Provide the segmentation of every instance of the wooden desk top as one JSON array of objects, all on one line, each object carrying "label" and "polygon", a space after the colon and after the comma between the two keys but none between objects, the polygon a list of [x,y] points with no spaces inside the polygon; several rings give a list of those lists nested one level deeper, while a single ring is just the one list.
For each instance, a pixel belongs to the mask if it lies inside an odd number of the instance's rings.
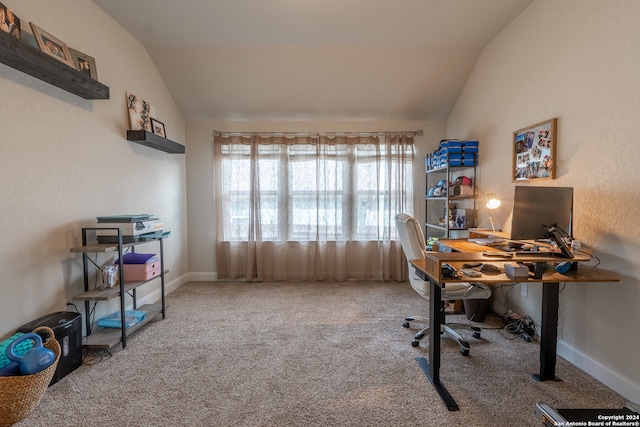
[{"label": "wooden desk top", "polygon": [[[463,275],[459,278],[445,278],[441,279],[439,269],[430,273],[427,259],[419,259],[410,261],[415,267],[438,281],[442,279],[442,283],[469,282],[490,283],[537,282],[619,282],[619,275],[618,273],[589,266],[581,265],[575,270],[570,270],[565,273],[559,273],[553,269],[545,270],[541,279],[526,278],[513,278],[503,273],[499,274],[486,274],[476,277],[471,277]],[[462,261],[453,262],[448,261],[453,267],[459,270],[464,262]],[[501,261],[489,260],[485,259],[486,262],[499,266],[509,261]],[[463,255],[461,254],[447,254],[450,255]]]},{"label": "wooden desk top", "polygon": [[424,260],[409,260],[414,266],[439,283],[451,283],[463,281],[490,283],[523,282],[616,282],[620,281],[618,273],[580,264],[576,270],[570,270],[565,273],[559,273],[552,268],[547,268],[543,273],[541,278],[514,278],[503,273],[499,274],[484,274],[476,277],[464,276],[457,278],[441,278],[441,270],[442,264],[447,263],[459,271],[464,263],[471,263],[476,262],[493,264],[503,269],[504,263],[509,262],[528,262],[557,263],[565,261],[578,262],[586,262],[592,260],[589,254],[578,254],[572,259],[536,254],[517,254],[505,252],[503,257],[485,256],[482,252],[487,251],[498,252],[493,248],[469,242],[465,239],[450,239],[441,241],[441,243],[458,252],[428,252]]}]

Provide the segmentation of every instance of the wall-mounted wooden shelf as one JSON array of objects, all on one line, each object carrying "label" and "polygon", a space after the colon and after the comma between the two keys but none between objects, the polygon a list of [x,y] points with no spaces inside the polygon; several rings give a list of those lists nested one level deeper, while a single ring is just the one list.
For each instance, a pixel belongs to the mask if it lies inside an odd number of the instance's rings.
[{"label": "wall-mounted wooden shelf", "polygon": [[172,154],[181,154],[185,153],[185,146],[182,145],[170,140],[159,136],[151,132],[143,130],[127,130],[127,140]]},{"label": "wall-mounted wooden shelf", "polygon": [[0,62],[25,73],[83,98],[91,100],[109,99],[109,87],[91,78],[72,67],[45,54],[35,47],[15,38],[4,32],[0,31]]}]

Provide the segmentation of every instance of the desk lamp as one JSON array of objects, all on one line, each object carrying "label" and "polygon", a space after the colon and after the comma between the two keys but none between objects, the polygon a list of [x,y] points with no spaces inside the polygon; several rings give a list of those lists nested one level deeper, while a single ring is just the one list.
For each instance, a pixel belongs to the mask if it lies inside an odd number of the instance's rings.
[{"label": "desk lamp", "polygon": [[482,226],[488,222],[490,222],[493,232],[496,232],[494,221],[491,215],[491,210],[498,208],[501,204],[501,202],[495,193],[488,193],[486,196],[486,206],[489,210],[489,218],[480,224],[476,229],[480,229]]}]

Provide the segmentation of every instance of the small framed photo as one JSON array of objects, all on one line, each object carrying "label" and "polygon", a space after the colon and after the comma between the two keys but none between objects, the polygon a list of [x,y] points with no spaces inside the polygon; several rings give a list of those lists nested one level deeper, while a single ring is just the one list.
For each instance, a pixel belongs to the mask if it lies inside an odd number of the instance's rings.
[{"label": "small framed photo", "polygon": [[151,125],[153,133],[166,139],[165,124],[153,118],[151,118]]},{"label": "small framed photo", "polygon": [[68,49],[70,53],[72,59],[75,65],[75,68],[95,80],[98,80],[97,70],[95,60],[96,59],[92,57],[69,47]]},{"label": "small framed photo", "polygon": [[0,30],[9,34],[17,39],[21,39],[21,32],[20,19],[8,8],[4,4],[0,3]]},{"label": "small framed photo", "polygon": [[131,130],[141,130],[152,131],[150,118],[155,114],[155,108],[150,103],[135,95],[127,91],[126,93],[128,110],[130,119]]},{"label": "small framed photo", "polygon": [[60,40],[31,22],[30,23],[34,37],[41,51],[50,56],[74,68],[76,68],[70,53],[65,43]]}]

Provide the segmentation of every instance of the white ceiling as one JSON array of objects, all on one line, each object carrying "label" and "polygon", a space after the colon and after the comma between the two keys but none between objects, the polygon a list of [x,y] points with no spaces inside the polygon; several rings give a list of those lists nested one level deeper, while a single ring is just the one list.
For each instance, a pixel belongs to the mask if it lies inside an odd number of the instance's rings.
[{"label": "white ceiling", "polygon": [[253,120],[442,120],[447,118],[485,45],[534,0],[142,0],[94,0],[94,2],[143,43],[186,119]]}]

